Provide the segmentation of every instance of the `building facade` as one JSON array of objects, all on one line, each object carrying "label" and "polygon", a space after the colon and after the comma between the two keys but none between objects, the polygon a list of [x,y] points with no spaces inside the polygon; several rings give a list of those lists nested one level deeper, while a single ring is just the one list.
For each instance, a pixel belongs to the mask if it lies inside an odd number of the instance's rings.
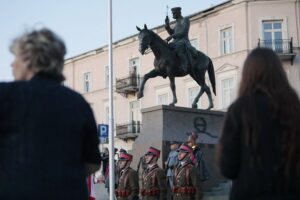
[{"label": "building facade", "polygon": [[[225,110],[236,98],[244,60],[252,49],[261,46],[271,48],[278,54],[282,61],[290,82],[300,96],[300,1],[296,0],[231,0],[188,16],[191,22],[189,36],[192,45],[210,57],[213,61],[216,79],[216,90],[217,96],[213,96],[215,110]],[[152,70],[154,57],[152,53],[143,56],[138,52],[139,42],[136,34],[113,43],[113,52],[114,81],[115,135],[115,146],[131,150],[132,143],[139,133],[142,122],[140,109],[162,104],[169,104],[172,100],[172,95],[168,80],[160,77],[149,79],[145,86],[144,97],[138,100],[137,95],[138,87],[143,75]],[[104,46],[65,60],[64,72],[66,79],[64,84],[82,94],[91,105],[98,123],[108,124],[109,117],[108,86],[109,71],[108,60],[108,47]],[[181,78],[176,78],[176,88],[178,101],[177,106],[190,107],[200,87],[189,75]],[[168,36],[163,24],[151,29],[164,39]],[[208,97],[204,94],[198,104],[198,108],[203,109],[208,107]],[[210,85],[209,79],[206,78],[208,85]]]}]

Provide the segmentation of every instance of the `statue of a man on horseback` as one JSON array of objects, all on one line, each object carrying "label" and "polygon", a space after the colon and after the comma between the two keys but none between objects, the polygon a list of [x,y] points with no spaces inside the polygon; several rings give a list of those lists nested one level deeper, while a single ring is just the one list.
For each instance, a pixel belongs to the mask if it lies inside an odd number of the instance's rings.
[{"label": "statue of a man on horseback", "polygon": [[191,57],[193,57],[197,56],[197,52],[196,50],[190,43],[188,35],[190,26],[190,22],[188,18],[181,15],[181,8],[179,7],[175,7],[171,9],[173,16],[173,17],[176,21],[175,27],[172,29],[169,24],[169,20],[168,16],[166,16],[165,23],[165,28],[169,34],[170,36],[165,40],[169,41],[173,38],[173,41],[169,43],[170,47],[174,49],[180,60],[181,65],[180,65],[179,69],[183,70],[184,72],[188,73],[192,61]]},{"label": "statue of a man on horseback", "polygon": [[136,27],[139,32],[138,36],[139,42],[139,50],[142,55],[147,54],[150,48],[154,56],[154,69],[145,74],[136,97],[141,98],[144,96],[144,87],[147,81],[147,80],[160,76],[164,78],[169,78],[173,96],[173,100],[169,105],[174,106],[177,102],[176,87],[175,82],[175,78],[190,75],[197,83],[201,87],[192,104],[192,108],[197,108],[197,104],[201,96],[205,93],[207,94],[209,102],[208,109],[213,108],[213,101],[211,91],[205,80],[205,73],[208,72],[208,76],[214,93],[216,95],[214,67],[212,61],[208,56],[192,47],[189,41],[188,35],[190,23],[188,18],[183,18],[181,15],[181,8],[177,7],[172,9],[174,19],[176,19],[176,25],[174,29],[170,28],[168,18],[166,18],[166,29],[170,35],[166,40],[174,40],[169,44],[157,34],[151,30],[149,30],[145,24],[143,29]]}]

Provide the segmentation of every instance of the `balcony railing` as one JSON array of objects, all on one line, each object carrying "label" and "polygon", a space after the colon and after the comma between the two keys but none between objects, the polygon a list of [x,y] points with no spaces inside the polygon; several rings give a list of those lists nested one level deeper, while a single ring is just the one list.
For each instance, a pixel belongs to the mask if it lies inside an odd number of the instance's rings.
[{"label": "balcony railing", "polygon": [[135,94],[138,90],[140,82],[140,76],[138,75],[131,75],[131,76],[123,78],[117,79],[116,82],[116,92],[119,93],[127,95],[128,94]]},{"label": "balcony railing", "polygon": [[291,62],[293,62],[293,58],[294,58],[296,54],[293,51],[293,38],[289,39],[283,39],[265,40],[258,40],[258,47],[263,47],[272,49],[275,53],[276,52],[281,59],[291,59]]},{"label": "balcony railing", "polygon": [[120,124],[116,125],[116,137],[120,138],[121,139],[127,140],[128,139],[133,139],[137,137],[140,132],[140,130],[141,126],[140,121],[133,121],[130,123],[124,124]]}]

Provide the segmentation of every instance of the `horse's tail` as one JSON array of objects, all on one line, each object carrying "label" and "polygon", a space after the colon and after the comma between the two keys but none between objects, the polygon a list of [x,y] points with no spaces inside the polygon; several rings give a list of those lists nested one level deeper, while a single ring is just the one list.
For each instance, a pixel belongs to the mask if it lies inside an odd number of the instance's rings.
[{"label": "horse's tail", "polygon": [[215,82],[215,78],[214,67],[212,62],[210,58],[209,58],[208,73],[209,77],[213,90],[213,91],[216,96]]}]

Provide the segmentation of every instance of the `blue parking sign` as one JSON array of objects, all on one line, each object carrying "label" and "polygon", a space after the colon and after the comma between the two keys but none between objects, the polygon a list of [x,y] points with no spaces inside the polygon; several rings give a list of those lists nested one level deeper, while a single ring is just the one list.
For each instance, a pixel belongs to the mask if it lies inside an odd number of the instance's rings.
[{"label": "blue parking sign", "polygon": [[108,141],[108,131],[109,133],[108,125],[106,124],[99,124],[98,127],[98,135],[101,143],[107,143]]}]

